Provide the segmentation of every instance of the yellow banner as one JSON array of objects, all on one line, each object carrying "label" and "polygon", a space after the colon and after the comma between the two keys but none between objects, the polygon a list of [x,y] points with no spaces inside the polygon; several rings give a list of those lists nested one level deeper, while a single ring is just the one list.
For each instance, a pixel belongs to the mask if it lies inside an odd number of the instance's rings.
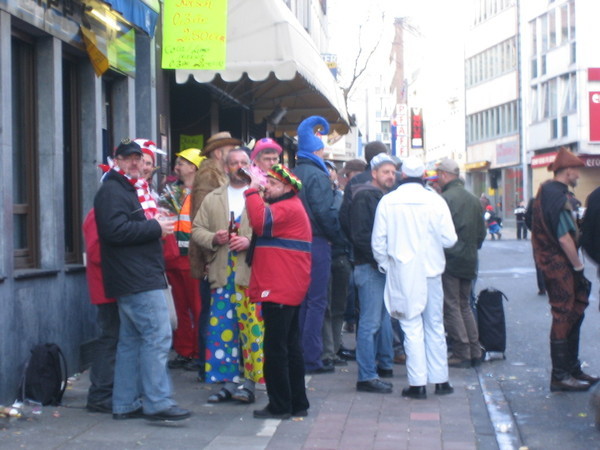
[{"label": "yellow banner", "polygon": [[99,77],[108,70],[109,66],[109,61],[107,55],[102,52],[98,47],[96,42],[96,38],[93,32],[82,26],[80,28],[86,48],[87,52],[96,74]]},{"label": "yellow banner", "polygon": [[164,0],[162,58],[162,69],[182,69],[221,70],[225,69],[227,20],[227,0]]}]

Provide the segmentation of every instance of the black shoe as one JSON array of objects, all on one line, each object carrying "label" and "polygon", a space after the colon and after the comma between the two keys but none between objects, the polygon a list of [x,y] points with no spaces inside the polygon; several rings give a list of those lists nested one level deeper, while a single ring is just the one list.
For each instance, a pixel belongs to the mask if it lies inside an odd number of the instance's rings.
[{"label": "black shoe", "polygon": [[300,410],[295,412],[292,412],[292,417],[306,417],[308,416],[308,412],[305,408],[304,410]]},{"label": "black shoe", "polygon": [[454,391],[453,387],[448,383],[450,382],[446,382],[444,383],[436,383],[435,386],[435,394],[438,395],[445,395],[452,394]]},{"label": "black shoe", "polygon": [[569,376],[562,380],[551,379],[550,390],[551,392],[564,391],[576,392],[579,391],[586,391],[590,389],[591,385],[588,381],[581,381],[570,376]]},{"label": "black shoe", "polygon": [[133,411],[125,413],[114,413],[113,415],[113,419],[116,420],[122,420],[133,419],[142,418],[146,417],[144,413],[143,412],[143,408],[141,407]]},{"label": "black shoe", "polygon": [[96,413],[102,413],[111,414],[112,412],[112,405],[108,406],[103,404],[97,404],[87,403],[86,408],[88,411]]},{"label": "black shoe", "polygon": [[348,362],[344,359],[343,359],[336,355],[336,356],[332,361],[333,365],[336,366],[347,366],[348,364]]},{"label": "black shoe", "polygon": [[144,416],[149,420],[156,421],[177,421],[186,419],[191,416],[191,412],[185,409],[183,409],[177,406],[172,406],[165,410],[152,414]]},{"label": "black shoe", "polygon": [[362,381],[357,382],[356,387],[357,391],[363,392],[382,393],[392,393],[392,385],[388,383],[383,382],[377,378],[372,380]]},{"label": "black shoe", "polygon": [[356,359],[356,352],[357,351],[344,348],[341,348],[337,353],[338,356],[343,359],[347,361],[355,361]]},{"label": "black shoe", "polygon": [[449,367],[458,368],[468,368],[472,367],[472,361],[469,359],[464,359],[464,360],[454,357],[452,357],[448,359],[448,365]]},{"label": "black shoe", "polygon": [[332,373],[335,371],[335,367],[333,363],[325,364],[325,360],[322,366],[318,368],[310,370],[305,370],[306,375],[307,374],[319,374]]},{"label": "black shoe", "polygon": [[183,368],[192,361],[193,361],[192,358],[185,357],[181,355],[177,354],[177,356],[173,359],[169,361],[167,365],[169,369],[181,369]]},{"label": "black shoe", "polygon": [[275,419],[286,420],[290,418],[291,417],[291,413],[285,413],[277,414],[270,412],[267,405],[266,407],[260,410],[254,410],[253,413],[253,417],[259,419]]},{"label": "black shoe", "polygon": [[426,391],[426,387],[424,386],[411,386],[402,390],[402,396],[405,397],[416,399],[425,399],[427,398]]},{"label": "black shoe", "polygon": [[578,374],[574,374],[572,375],[576,380],[588,382],[591,385],[593,385],[600,381],[600,377],[594,375],[590,375],[580,370]]},{"label": "black shoe", "polygon": [[198,359],[190,358],[182,367],[184,370],[189,371],[198,372],[201,367],[200,363]]},{"label": "black shoe", "polygon": [[377,372],[379,377],[382,378],[393,378],[393,370],[391,369],[387,369],[377,368]]},{"label": "black shoe", "polygon": [[471,366],[474,367],[478,367],[481,365],[485,358],[485,353],[483,350],[482,353],[480,357],[471,359]]}]

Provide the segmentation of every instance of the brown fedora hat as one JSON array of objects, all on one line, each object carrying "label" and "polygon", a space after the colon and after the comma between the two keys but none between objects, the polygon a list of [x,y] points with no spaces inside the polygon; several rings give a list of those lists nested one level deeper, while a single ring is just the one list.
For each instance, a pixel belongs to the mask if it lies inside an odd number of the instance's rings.
[{"label": "brown fedora hat", "polygon": [[577,167],[581,167],[585,166],[584,162],[565,147],[561,147],[558,152],[555,159],[548,167],[548,171],[556,172],[561,169],[568,168]]},{"label": "brown fedora hat", "polygon": [[243,142],[239,139],[233,138],[228,130],[216,133],[209,138],[201,152],[201,156],[208,156],[210,152],[222,147],[230,145],[238,146],[239,145],[243,145]]}]

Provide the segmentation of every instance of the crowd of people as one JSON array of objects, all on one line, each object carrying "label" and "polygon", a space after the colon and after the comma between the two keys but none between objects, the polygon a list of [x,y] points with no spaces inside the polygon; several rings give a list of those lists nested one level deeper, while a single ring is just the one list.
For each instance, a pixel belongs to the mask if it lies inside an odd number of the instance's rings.
[{"label": "crowd of people", "polygon": [[[453,394],[448,367],[467,368],[480,365],[484,357],[470,300],[478,268],[478,252],[487,234],[481,200],[466,190],[457,162],[444,158],[431,171],[416,157],[394,158],[380,141],[365,145],[365,160],[348,161],[342,168],[324,158],[324,143],[318,134],[328,134],[329,124],[321,116],[311,116],[298,126],[297,156],[293,170],[280,163],[282,147],[268,136],[248,147],[225,131],[211,136],[202,149],[189,148],[177,153],[173,171],[177,179],[158,192],[152,187],[158,150],[152,140],[123,140],[106,167],[93,207],[84,222],[91,298],[98,308],[99,337],[91,372],[87,407],[90,411],[111,413],[116,420],[139,418],[167,421],[187,419],[192,412],[179,407],[172,397],[169,369],[197,371],[199,381],[220,386],[207,402],[255,403],[256,384],[266,384],[268,404],[253,413],[259,419],[307,416],[310,405],[305,386],[305,374],[327,374],[355,359],[358,367],[357,391],[387,394],[393,392],[394,363],[406,363],[408,383],[400,395],[415,399],[427,398],[427,384],[435,385],[435,395]],[[577,225],[573,222],[567,187],[575,184],[580,159],[562,149],[553,165],[554,180],[542,185],[533,206],[533,245],[536,262],[544,276],[554,318],[551,335],[552,390],[586,390],[599,379],[582,371],[578,359],[579,332],[589,291],[577,252]],[[597,227],[586,233],[586,250],[598,259]],[[356,349],[344,347],[341,330],[356,332]],[[589,198],[588,212],[599,221],[598,192]],[[169,298],[175,307],[176,329],[169,318]]]}]

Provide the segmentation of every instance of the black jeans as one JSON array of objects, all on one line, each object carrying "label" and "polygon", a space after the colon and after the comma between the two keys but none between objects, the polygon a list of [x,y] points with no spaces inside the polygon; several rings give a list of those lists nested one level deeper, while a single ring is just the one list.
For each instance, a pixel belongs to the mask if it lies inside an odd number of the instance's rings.
[{"label": "black jeans", "polygon": [[527,230],[526,223],[523,221],[518,221],[516,222],[517,232],[517,239],[527,239]]},{"label": "black jeans", "polygon": [[304,378],[305,373],[300,338],[298,317],[299,313],[299,307],[267,302],[262,302],[262,312],[264,323],[264,373],[269,401],[268,408],[271,413],[276,414],[295,413],[309,408],[309,403],[306,394]]},{"label": "black jeans", "polygon": [[206,336],[210,315],[211,292],[210,283],[207,278],[202,278],[199,283],[201,303],[201,309],[199,317],[198,332],[198,360],[200,368],[199,371],[199,376],[204,376],[205,372],[206,350]]},{"label": "black jeans", "polygon": [[94,355],[89,376],[91,385],[88,392],[87,403],[91,405],[102,405],[112,409],[112,398],[116,353],[119,335],[120,322],[119,315],[118,306],[115,301],[114,303],[97,304],[97,323],[101,331],[100,335],[94,345]]}]

